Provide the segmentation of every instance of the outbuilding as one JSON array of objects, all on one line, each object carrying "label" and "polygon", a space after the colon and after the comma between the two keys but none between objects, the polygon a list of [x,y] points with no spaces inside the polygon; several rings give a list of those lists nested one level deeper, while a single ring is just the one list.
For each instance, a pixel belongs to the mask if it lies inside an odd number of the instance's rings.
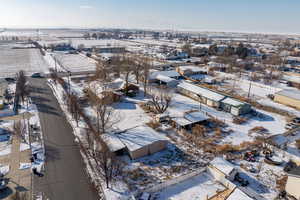
[{"label": "outbuilding", "polygon": [[182,82],[177,86],[178,90],[178,92],[196,100],[207,105],[211,107],[219,108],[221,101],[227,97],[223,95],[211,90],[186,82]]},{"label": "outbuilding", "polygon": [[300,184],[300,166],[294,168],[289,171],[288,172],[288,177],[285,189],[288,194],[294,197],[299,200],[300,198],[300,192],[299,188]]},{"label": "outbuilding", "polygon": [[274,97],[274,101],[288,106],[295,107],[295,108],[300,109],[300,92],[297,90],[290,89],[286,89],[279,92],[275,93]]},{"label": "outbuilding", "polygon": [[221,108],[225,111],[231,113],[233,115],[237,116],[246,114],[250,112],[251,110],[251,105],[249,104],[230,97],[227,97],[221,101]]},{"label": "outbuilding", "polygon": [[104,134],[103,139],[108,145],[109,149],[117,154],[128,153],[131,159],[135,159],[143,157],[160,151],[166,148],[168,142],[167,139],[162,136],[150,127],[144,125],[125,130],[121,132],[109,134]]}]

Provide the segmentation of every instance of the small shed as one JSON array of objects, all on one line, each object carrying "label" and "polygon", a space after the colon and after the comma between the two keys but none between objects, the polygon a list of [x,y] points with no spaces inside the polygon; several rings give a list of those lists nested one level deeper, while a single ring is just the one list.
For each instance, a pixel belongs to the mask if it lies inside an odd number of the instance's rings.
[{"label": "small shed", "polygon": [[204,114],[203,113],[198,111],[194,111],[194,112],[187,113],[182,117],[176,117],[171,120],[174,122],[177,129],[184,129],[188,130],[192,129],[195,124],[198,124],[206,122],[209,118],[209,117]]},{"label": "small shed", "polygon": [[246,114],[250,112],[251,110],[251,105],[249,104],[230,97],[227,97],[221,101],[221,107],[224,111],[229,112],[233,115],[237,116]]},{"label": "small shed", "polygon": [[238,172],[237,168],[232,164],[228,161],[221,157],[217,157],[210,162],[210,167],[216,171],[218,172],[218,174],[226,178],[231,181],[233,181],[235,177],[235,176]]}]

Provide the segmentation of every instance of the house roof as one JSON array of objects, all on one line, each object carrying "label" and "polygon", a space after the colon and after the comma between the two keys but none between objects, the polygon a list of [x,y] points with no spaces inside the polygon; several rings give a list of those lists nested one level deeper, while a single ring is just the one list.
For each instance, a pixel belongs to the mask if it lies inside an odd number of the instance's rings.
[{"label": "house roof", "polygon": [[142,148],[153,143],[158,141],[167,140],[167,139],[160,135],[156,131],[149,127],[145,125],[141,126],[135,127],[134,128],[126,130],[125,132],[120,132],[122,133],[115,134],[127,148],[130,151],[134,151]]},{"label": "house roof", "polygon": [[209,119],[209,117],[205,115],[201,112],[190,112],[192,113],[188,113],[183,117],[190,121],[194,123],[204,121],[208,119]]},{"label": "house roof", "polygon": [[230,195],[226,200],[253,200],[252,198],[247,195],[238,188],[236,188]]},{"label": "house roof", "polygon": [[222,103],[228,104],[235,107],[239,107],[244,105],[247,103],[242,102],[232,98],[228,97],[224,99],[223,98]]},{"label": "house roof", "polygon": [[116,135],[117,134],[105,134],[101,135],[101,136],[103,140],[107,145],[111,152],[115,152],[119,150],[124,149],[126,147],[122,142]]},{"label": "house roof", "polygon": [[208,89],[197,86],[196,85],[185,82],[181,82],[177,87],[184,89],[196,94],[215,101],[220,101],[224,99],[225,97],[224,95],[217,93]]},{"label": "house roof", "polygon": [[287,90],[283,90],[276,93],[276,95],[279,95],[291,98],[296,100],[300,100],[300,92],[298,90],[290,89],[285,89]]},{"label": "house roof", "polygon": [[296,167],[292,169],[288,172],[288,174],[293,175],[300,176],[300,166]]},{"label": "house roof", "polygon": [[180,74],[174,70],[169,70],[171,71],[155,71],[150,74],[149,79],[156,79],[158,75],[161,75],[166,76],[172,78],[181,76],[180,75]]},{"label": "house roof", "polygon": [[210,162],[210,164],[222,172],[226,175],[229,175],[235,167],[235,166],[223,158],[219,157],[216,157],[215,159]]},{"label": "house roof", "polygon": [[167,76],[159,74],[160,75],[157,75],[156,79],[166,83],[168,83],[176,81],[176,79],[171,78]]},{"label": "house roof", "polygon": [[178,117],[171,119],[177,124],[181,126],[186,126],[193,123],[194,122],[192,122],[188,120],[183,117]]},{"label": "house roof", "polygon": [[200,72],[205,71],[205,72],[208,70],[199,67],[197,66],[192,65],[189,65],[185,66],[180,66],[179,69],[184,71],[188,70],[189,71],[196,72]]}]

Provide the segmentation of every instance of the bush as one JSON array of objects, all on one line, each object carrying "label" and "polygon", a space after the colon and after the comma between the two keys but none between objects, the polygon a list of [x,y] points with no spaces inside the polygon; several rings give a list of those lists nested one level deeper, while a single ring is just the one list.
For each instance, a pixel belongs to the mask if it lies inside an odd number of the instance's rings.
[{"label": "bush", "polygon": [[249,134],[253,133],[257,133],[261,134],[268,133],[268,129],[265,128],[261,126],[257,126],[249,130]]},{"label": "bush", "polygon": [[296,146],[300,151],[300,139],[299,139],[297,140],[296,141]]},{"label": "bush", "polygon": [[233,119],[233,123],[238,124],[243,124],[247,122],[247,119],[245,118],[240,117],[236,117]]},{"label": "bush", "polygon": [[156,129],[160,127],[160,123],[156,121],[152,120],[150,122],[146,123],[148,126],[156,130]]},{"label": "bush", "polygon": [[192,134],[198,137],[205,137],[206,135],[205,136],[206,130],[206,128],[202,125],[197,125],[195,126],[194,126],[192,130]]}]

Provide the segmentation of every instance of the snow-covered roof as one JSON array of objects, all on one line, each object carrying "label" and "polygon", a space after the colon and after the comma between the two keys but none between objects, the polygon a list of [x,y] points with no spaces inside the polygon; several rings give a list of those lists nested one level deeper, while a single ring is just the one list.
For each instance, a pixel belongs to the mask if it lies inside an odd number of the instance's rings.
[{"label": "snow-covered roof", "polygon": [[116,135],[117,134],[105,134],[101,135],[101,136],[103,140],[107,145],[111,152],[115,152],[122,149],[126,147],[122,142]]},{"label": "snow-covered roof", "polygon": [[239,189],[237,187],[232,194],[231,192],[231,195],[226,199],[229,200],[254,200],[251,198]]},{"label": "snow-covered roof", "polygon": [[278,95],[279,95],[288,97],[293,99],[300,100],[300,92],[298,90],[290,89],[286,89],[281,91],[280,91],[275,94]]},{"label": "snow-covered roof", "polygon": [[296,83],[300,83],[300,77],[298,76],[287,75],[283,75],[283,80],[284,80]]},{"label": "snow-covered roof", "polygon": [[222,103],[228,104],[235,107],[239,107],[244,105],[245,103],[229,97],[225,98],[223,101],[222,99]]},{"label": "snow-covered roof", "polygon": [[193,122],[190,121],[183,117],[178,117],[171,119],[177,124],[181,126],[186,126],[193,123]]},{"label": "snow-covered roof", "polygon": [[220,101],[225,98],[225,96],[221,94],[215,92],[208,89],[197,86],[186,82],[182,82],[176,87],[184,89],[196,94],[215,101]]},{"label": "snow-covered roof", "polygon": [[115,135],[121,140],[121,141],[128,149],[130,151],[134,151],[144,147],[158,141],[167,140],[167,139],[160,135],[156,131],[149,127],[145,125],[141,126],[140,126],[130,129]]},{"label": "snow-covered roof", "polygon": [[187,120],[188,120],[194,123],[204,121],[210,118],[208,117],[201,112],[192,112],[187,114],[184,116]]},{"label": "snow-covered roof", "polygon": [[222,172],[226,175],[228,175],[235,169],[234,165],[229,162],[223,158],[219,157],[216,157],[215,159],[210,162],[210,164]]},{"label": "snow-covered roof", "polygon": [[192,65],[188,65],[186,66],[180,66],[179,69],[183,71],[188,71],[197,72],[208,71],[204,69],[197,66]]},{"label": "snow-covered roof", "polygon": [[180,74],[174,70],[169,70],[171,71],[156,71],[151,73],[149,77],[151,79],[156,79],[158,75],[161,75],[166,76],[172,78],[181,76],[180,75]]},{"label": "snow-covered roof", "polygon": [[159,74],[159,75],[156,76],[156,79],[166,83],[168,83],[176,81],[176,79],[171,78],[167,76]]}]

